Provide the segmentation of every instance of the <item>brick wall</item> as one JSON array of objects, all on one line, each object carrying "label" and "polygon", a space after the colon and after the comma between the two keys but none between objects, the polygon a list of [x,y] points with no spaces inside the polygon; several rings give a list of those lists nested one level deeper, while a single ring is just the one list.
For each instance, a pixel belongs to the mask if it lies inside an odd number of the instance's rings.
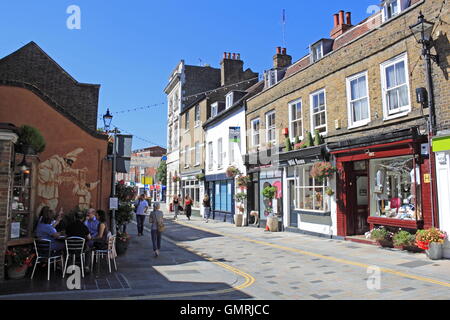
[{"label": "brick wall", "polygon": [[11,158],[13,145],[11,141],[0,140],[0,282],[3,281],[5,276],[4,271],[5,253],[6,249],[7,237],[8,229],[7,231],[8,224],[7,217],[10,209],[9,200],[10,189],[12,181],[11,174]]},{"label": "brick wall", "polygon": [[19,50],[0,60],[0,80],[6,80],[29,84],[35,87],[63,107],[64,111],[83,123],[89,129],[95,131],[97,127],[97,122],[99,91],[100,86],[80,83],[74,79],[33,42],[31,42]]},{"label": "brick wall", "polygon": [[[409,30],[409,26],[417,22],[420,9],[424,12],[426,18],[433,21],[439,14],[443,1],[433,0],[428,0],[386,23],[362,37],[331,53],[316,63],[305,68],[248,101],[247,118],[247,127],[250,128],[251,120],[259,117],[261,128],[265,129],[265,114],[272,110],[276,110],[276,123],[280,145],[284,145],[284,137],[281,133],[281,129],[289,127],[288,103],[297,99],[302,99],[303,105],[303,120],[304,134],[311,129],[311,114],[310,94],[320,89],[326,89],[327,124],[328,132],[327,141],[331,142],[343,139],[350,139],[367,135],[368,130],[372,130],[370,134],[383,133],[396,129],[406,128],[416,125],[425,125],[420,105],[416,103],[415,88],[426,87],[424,62],[420,55],[421,51],[416,41]],[[383,120],[383,114],[380,64],[405,52],[408,58],[411,111],[407,116],[387,121]],[[346,78],[363,71],[367,71],[368,75],[370,111],[371,122],[363,127],[348,130],[348,114],[346,84]],[[445,117],[450,114],[450,110],[448,98],[449,92],[448,76],[434,67],[435,83],[435,89],[438,94],[436,101],[441,121],[447,121]],[[266,142],[265,131],[261,131],[262,150]],[[340,129],[336,129],[335,123],[337,119],[340,123]],[[249,152],[255,151],[249,140]],[[448,17],[448,12],[443,12],[441,18]],[[425,116],[429,110],[425,110]]]}]

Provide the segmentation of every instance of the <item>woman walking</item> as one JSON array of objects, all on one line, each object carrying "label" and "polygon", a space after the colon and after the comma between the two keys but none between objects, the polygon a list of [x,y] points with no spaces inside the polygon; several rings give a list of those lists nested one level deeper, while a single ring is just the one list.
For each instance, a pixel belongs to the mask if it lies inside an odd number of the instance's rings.
[{"label": "woman walking", "polygon": [[174,220],[177,220],[177,217],[179,213],[179,205],[180,207],[179,201],[179,197],[175,195],[173,199],[173,200],[172,204],[173,202],[174,216]]},{"label": "woman walking", "polygon": [[188,194],[185,198],[185,213],[188,219],[189,220],[190,220],[192,209],[192,201],[189,195]]},{"label": "woman walking", "polygon": [[209,222],[210,212],[211,206],[210,199],[208,194],[205,194],[203,201],[204,211],[204,220],[207,224]]},{"label": "woman walking", "polygon": [[151,234],[153,246],[154,253],[155,257],[158,257],[160,252],[159,251],[161,247],[161,235],[164,230],[163,213],[160,209],[160,204],[155,202],[153,205],[153,210],[150,215],[149,220],[149,221],[151,225]]}]

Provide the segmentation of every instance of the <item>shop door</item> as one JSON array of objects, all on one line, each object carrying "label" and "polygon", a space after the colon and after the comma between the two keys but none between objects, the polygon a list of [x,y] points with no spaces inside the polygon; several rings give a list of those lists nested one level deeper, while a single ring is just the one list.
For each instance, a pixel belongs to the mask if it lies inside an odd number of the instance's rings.
[{"label": "shop door", "polygon": [[352,196],[349,200],[353,203],[350,207],[351,212],[349,229],[349,235],[362,235],[369,231],[370,227],[367,221],[369,213],[369,181],[368,177],[367,172],[355,172],[350,176],[351,182],[351,192]]},{"label": "shop door", "polygon": [[290,180],[288,185],[289,191],[289,208],[290,216],[289,225],[292,227],[298,227],[298,216],[296,212],[295,211],[295,182],[294,180]]}]

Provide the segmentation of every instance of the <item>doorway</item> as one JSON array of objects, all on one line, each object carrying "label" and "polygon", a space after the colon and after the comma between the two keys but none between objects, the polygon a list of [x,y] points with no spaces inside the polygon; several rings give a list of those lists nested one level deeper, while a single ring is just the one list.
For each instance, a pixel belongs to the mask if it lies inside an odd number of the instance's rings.
[{"label": "doorway", "polygon": [[368,165],[368,161],[358,161],[353,163],[353,167],[351,172],[349,175],[349,205],[348,207],[349,211],[348,228],[347,232],[349,236],[356,235],[362,235],[371,229],[368,222],[369,212],[369,188]]},{"label": "doorway", "polygon": [[289,215],[290,213],[289,220],[289,226],[298,228],[298,216],[295,210],[295,180],[288,180],[289,200],[288,198],[289,208]]}]

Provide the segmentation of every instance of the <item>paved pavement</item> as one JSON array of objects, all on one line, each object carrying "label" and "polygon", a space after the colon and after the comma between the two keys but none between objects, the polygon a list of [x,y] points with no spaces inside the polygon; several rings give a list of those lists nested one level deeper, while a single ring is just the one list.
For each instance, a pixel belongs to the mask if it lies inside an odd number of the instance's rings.
[{"label": "paved pavement", "polygon": [[[306,300],[347,299],[363,300],[450,299],[450,260],[431,261],[423,254],[415,254],[392,249],[382,249],[375,246],[290,233],[272,233],[252,227],[238,228],[231,224],[215,221],[206,224],[197,216],[188,221],[184,215],[174,222],[170,213],[165,214],[167,225],[160,257],[153,258],[149,233],[137,238],[135,225],[129,225],[128,229],[133,237],[127,253],[117,259],[119,271],[109,274],[104,270],[97,274],[91,274],[83,280],[83,291],[69,291],[58,274],[48,283],[45,279],[45,271],[40,272],[40,278],[32,281],[26,279],[7,283],[0,288],[0,299],[121,299],[144,299],[241,300],[245,299],[268,300]],[[10,294],[27,292],[20,295]]]}]

